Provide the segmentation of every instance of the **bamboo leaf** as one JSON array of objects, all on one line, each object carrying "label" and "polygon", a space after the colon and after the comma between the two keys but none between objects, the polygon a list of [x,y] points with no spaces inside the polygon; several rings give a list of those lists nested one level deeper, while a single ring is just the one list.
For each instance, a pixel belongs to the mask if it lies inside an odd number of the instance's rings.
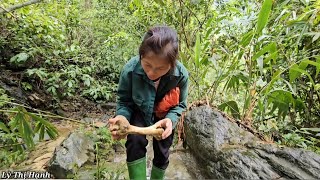
[{"label": "bamboo leaf", "polygon": [[304,61],[306,60],[302,61],[301,62],[299,65],[299,66],[296,64],[292,65],[292,70],[290,67],[289,72],[289,78],[291,83],[297,78],[301,75],[301,72],[293,70],[296,68],[303,70],[305,70],[307,68],[308,64],[307,62]]},{"label": "bamboo leaf", "polygon": [[316,36],[315,34],[312,40],[312,42],[314,42],[318,40],[320,36],[320,33],[316,33]]},{"label": "bamboo leaf", "polygon": [[203,50],[205,51],[208,47],[210,44],[210,42],[208,42],[204,45]]},{"label": "bamboo leaf", "polygon": [[298,68],[300,67],[296,64],[293,64],[295,65],[291,65],[293,66],[289,69],[289,75],[290,83],[292,83],[295,79],[299,77],[301,73],[298,71],[293,70],[295,69],[290,69],[293,68]]},{"label": "bamboo leaf", "polygon": [[200,48],[201,44],[200,40],[200,36],[199,31],[196,36],[196,42],[194,50],[195,54],[195,59],[194,57],[196,67],[199,67],[200,63],[200,53],[201,49]]},{"label": "bamboo leaf", "polygon": [[39,141],[42,141],[44,138],[44,134],[45,130],[44,132],[45,128],[43,125],[40,127],[39,136]]},{"label": "bamboo leaf", "polygon": [[263,60],[264,65],[265,64],[269,63],[270,60],[273,59],[273,63],[277,62],[274,60],[276,60],[278,56],[278,52],[276,51],[272,53],[268,56],[268,57]]},{"label": "bamboo leaf", "polygon": [[16,114],[15,119],[15,120],[18,126],[18,130],[20,135],[23,136],[24,132],[23,125],[23,115],[20,111]]},{"label": "bamboo leaf", "polygon": [[253,30],[249,31],[248,33],[244,34],[240,42],[240,45],[244,48],[250,43],[253,37]]},{"label": "bamboo leaf", "polygon": [[271,11],[272,5],[272,0],[265,0],[263,3],[262,7],[259,14],[258,19],[256,30],[257,34],[260,34],[261,33],[263,29],[266,25],[268,21],[269,15]]},{"label": "bamboo leaf", "polygon": [[315,66],[318,68],[320,68],[320,63],[308,60],[303,60],[302,62]]},{"label": "bamboo leaf", "polygon": [[46,131],[51,139],[55,139],[57,137],[57,133],[56,133],[52,130],[54,129],[46,128]]},{"label": "bamboo leaf", "polygon": [[34,130],[35,133],[37,133],[42,125],[43,124],[39,122],[38,121]]},{"label": "bamboo leaf", "polygon": [[213,30],[213,28],[209,28],[207,31],[204,39],[207,39]]},{"label": "bamboo leaf", "polygon": [[133,2],[138,8],[142,8],[142,4],[141,0],[133,0]]},{"label": "bamboo leaf", "polygon": [[50,130],[52,133],[52,137],[56,137],[54,136],[58,135],[58,131],[57,130],[52,124],[40,117],[35,115],[28,112],[29,115],[35,120],[41,123],[46,127],[47,131],[48,135],[49,134],[48,130]]},{"label": "bamboo leaf", "polygon": [[280,74],[281,76],[282,72],[283,71],[279,70],[275,72],[271,79],[271,80],[267,85],[265,90],[263,90],[263,93],[268,94],[266,93],[270,92],[270,90],[273,85],[276,81],[280,79]]},{"label": "bamboo leaf", "polygon": [[7,127],[3,122],[0,122],[0,129],[1,129],[7,133],[10,133],[10,131]]},{"label": "bamboo leaf", "polygon": [[308,66],[309,64],[303,61],[301,61],[299,65],[299,69],[305,70]]},{"label": "bamboo leaf", "polygon": [[295,67],[291,67],[290,70],[298,71],[299,72],[304,74],[308,76],[309,79],[313,86],[315,86],[314,80],[312,78],[310,74],[306,71]]},{"label": "bamboo leaf", "polygon": [[30,116],[35,120],[45,125],[45,126],[52,127],[53,127],[53,125],[47,121],[42,118],[31,113],[27,112],[29,116]]},{"label": "bamboo leaf", "polygon": [[288,86],[292,93],[293,94],[295,95],[296,94],[295,91],[289,82],[284,79],[283,80]]},{"label": "bamboo leaf", "polygon": [[215,17],[211,17],[206,23],[205,27],[208,28],[211,24],[213,21]]},{"label": "bamboo leaf", "polygon": [[155,0],[156,3],[163,6],[165,5],[163,1],[164,0]]},{"label": "bamboo leaf", "polygon": [[33,139],[32,139],[34,135],[34,134],[31,128],[29,123],[25,120],[23,122],[24,131],[23,138],[28,147],[33,147],[34,145]]},{"label": "bamboo leaf", "polygon": [[240,113],[237,102],[233,101],[230,101],[223,103],[217,107],[219,108],[219,109],[223,111],[227,108],[230,110],[233,117],[236,118],[240,119]]},{"label": "bamboo leaf", "polygon": [[310,65],[316,66],[316,77],[319,73],[320,69],[320,61],[318,62],[319,61],[316,62],[308,60],[304,60],[300,63],[304,62],[303,63],[311,64]]},{"label": "bamboo leaf", "polygon": [[270,91],[270,95],[268,95],[268,102],[269,104],[273,104],[273,106],[270,112],[271,113],[273,113],[277,108],[278,110],[278,117],[282,117],[284,119],[287,114],[288,114],[290,105],[294,100],[292,95],[289,91],[283,90],[279,89],[281,90],[275,90],[271,92]]},{"label": "bamboo leaf", "polygon": [[276,50],[276,43],[274,42],[272,42],[270,43],[262,48],[262,49],[255,54],[252,59],[254,60],[258,59],[261,55],[263,55],[268,52],[270,53],[274,53]]},{"label": "bamboo leaf", "polygon": [[[316,75],[317,77],[320,71],[320,68],[316,68]],[[320,55],[317,59],[317,63],[320,63]]]}]

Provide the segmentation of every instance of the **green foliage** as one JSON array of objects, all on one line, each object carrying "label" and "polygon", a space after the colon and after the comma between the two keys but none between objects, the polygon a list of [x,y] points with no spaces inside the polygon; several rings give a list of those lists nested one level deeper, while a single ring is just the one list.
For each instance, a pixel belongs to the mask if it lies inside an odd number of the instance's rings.
[{"label": "green foliage", "polygon": [[124,168],[120,169],[118,169],[115,171],[109,167],[108,166],[105,162],[102,157],[103,155],[100,150],[100,148],[99,146],[101,142],[100,143],[96,143],[96,148],[95,148],[97,153],[96,154],[96,159],[97,163],[96,167],[96,171],[94,175],[97,179],[113,179],[117,180],[120,179],[120,175],[123,174],[125,169]]},{"label": "green foliage", "polygon": [[[85,135],[94,140],[95,144],[95,166],[90,168],[94,173],[94,177],[97,179],[120,179],[120,176],[123,175],[126,170],[126,168],[122,166],[117,168],[114,164],[110,166],[110,157],[113,158],[114,154],[113,146],[118,145],[120,145],[124,147],[125,141],[126,140],[114,141],[111,136],[111,133],[108,128],[105,127],[97,129],[89,130],[85,128],[87,127],[81,126],[79,130],[80,132],[85,133]],[[78,179],[78,174],[76,169],[76,173],[70,176],[69,178]]]},{"label": "green foliage", "polygon": [[[54,139],[57,137],[58,133],[56,129],[52,124],[40,117],[36,115],[26,111],[23,107],[17,107],[11,110],[13,111],[7,111],[9,112],[14,112],[15,115],[11,118],[10,122],[7,125],[2,122],[0,122],[0,130],[8,134],[14,134],[14,135],[10,137],[16,137],[16,139],[8,139],[8,141],[4,140],[2,141],[4,145],[8,145],[16,143],[25,143],[25,145],[29,148],[33,148],[35,144],[33,139],[36,133],[40,134],[39,135],[39,139],[40,141],[44,139],[44,134],[46,133],[48,134],[50,138]],[[20,138],[23,141],[19,141]]]},{"label": "green foliage", "polygon": [[91,86],[90,87],[90,88],[84,91],[82,95],[86,97],[91,98],[94,100],[103,99],[103,98],[110,99],[111,99],[111,92],[114,92],[115,90],[114,86],[110,86],[113,87],[111,90],[109,86],[103,86],[99,84],[95,84]]},{"label": "green foliage", "polygon": [[0,108],[3,108],[7,103],[11,101],[11,98],[6,94],[4,89],[0,88]]},{"label": "green foliage", "polygon": [[20,106],[10,108],[11,103],[11,98],[5,94],[3,89],[0,89],[0,93],[4,93],[0,97],[1,117],[9,117],[9,121],[5,121],[5,119],[0,119],[0,155],[1,163],[0,167],[7,167],[24,159],[25,159],[26,155],[25,149],[29,150],[33,149],[35,145],[34,138],[37,133],[39,136],[39,141],[43,140],[45,134],[48,134],[51,139],[55,139],[58,135],[57,129],[49,122],[43,118],[39,115],[26,111],[26,109]]},{"label": "green foliage", "polygon": [[106,159],[104,158],[110,156],[111,153],[114,145],[120,145],[124,147],[125,140],[117,141],[112,140],[111,134],[109,130],[106,128],[99,128],[97,132],[97,136],[99,140],[96,144],[96,160],[97,160],[95,176],[98,179],[120,179],[120,175],[124,174],[127,168],[123,167],[118,168],[110,167],[107,163]]},{"label": "green foliage", "polygon": [[18,65],[24,63],[28,60],[29,56],[28,54],[24,53],[20,53],[16,55],[12,57],[11,56],[10,63]]},{"label": "green foliage", "polygon": [[[113,98],[113,92],[115,91],[119,73],[124,62],[136,53],[138,44],[136,40],[141,38],[128,33],[131,29],[125,29],[110,15],[109,11],[120,12],[123,19],[127,19],[130,15],[116,3],[109,1],[54,1],[46,3],[42,3],[19,9],[14,12],[16,19],[12,19],[9,14],[1,21],[0,26],[6,28],[7,32],[3,34],[4,42],[0,49],[0,52],[2,61],[7,62],[22,68],[26,68],[26,74],[29,78],[29,84],[44,89],[49,93],[58,101],[62,98],[75,95],[82,95],[96,101],[103,100],[109,100]],[[2,3],[5,7],[18,2],[10,0],[6,0]],[[108,24],[105,23],[107,18],[110,20]],[[118,30],[110,29],[112,26]],[[88,13],[78,13],[84,11]],[[136,28],[133,24],[132,29]]]},{"label": "green foliage", "polygon": [[240,118],[240,114],[238,106],[236,102],[234,101],[230,101],[223,103],[220,105],[219,104],[219,109],[223,110],[223,111],[227,110],[231,111],[233,117],[238,118]]},{"label": "green foliage", "polygon": [[22,82],[21,84],[23,89],[26,91],[31,91],[33,89],[32,85],[27,82]]},{"label": "green foliage", "polygon": [[264,1],[261,8],[258,18],[256,29],[256,33],[259,34],[261,33],[263,29],[266,25],[268,21],[269,15],[271,11],[272,4],[272,0],[264,0]]},{"label": "green foliage", "polygon": [[108,165],[103,162],[99,165],[99,166],[96,173],[94,174],[97,179],[110,179],[117,180],[122,179],[121,175],[125,173],[126,169],[123,167],[124,168],[115,169],[117,170],[112,169],[109,167],[108,166]]},{"label": "green foliage", "polygon": [[283,142],[279,141],[278,143],[282,143],[289,146],[297,146],[303,148],[312,150],[318,153],[320,153],[319,143],[320,143],[319,137],[319,135],[313,136],[313,134],[309,131],[308,130],[319,132],[320,132],[320,129],[318,128],[302,128],[299,130],[295,130],[294,132],[283,135]]},{"label": "green foliage", "polygon": [[195,66],[198,67],[199,67],[200,63],[200,55],[201,51],[200,47],[201,49],[200,35],[198,32],[196,36],[196,41],[194,51],[195,56],[194,58],[195,62]]},{"label": "green foliage", "polygon": [[[189,70],[191,83],[189,95],[190,101],[206,98],[212,103],[218,104],[220,109],[228,111],[234,117],[250,124],[272,138],[274,134],[287,134],[291,131],[305,127],[311,128],[319,126],[320,95],[319,90],[319,46],[319,17],[318,13],[319,3],[312,1],[305,3],[294,1],[277,1],[265,0],[261,4],[249,1],[233,1],[223,2],[201,1],[196,3],[184,1],[146,3],[146,1],[133,1],[130,7],[134,12],[134,16],[140,19],[146,27],[154,22],[170,24],[176,28],[180,37],[180,59]],[[294,146],[294,138],[287,138],[284,142],[288,145]],[[312,138],[307,134],[300,134],[302,138]],[[314,145],[304,142],[310,147]],[[280,135],[280,139],[285,137]]]},{"label": "green foliage", "polygon": [[9,164],[10,165],[18,163],[26,159],[27,157],[27,155],[25,151],[14,151],[16,152],[9,151],[5,149],[0,149],[0,159],[1,165],[0,163],[0,168],[7,168]]}]

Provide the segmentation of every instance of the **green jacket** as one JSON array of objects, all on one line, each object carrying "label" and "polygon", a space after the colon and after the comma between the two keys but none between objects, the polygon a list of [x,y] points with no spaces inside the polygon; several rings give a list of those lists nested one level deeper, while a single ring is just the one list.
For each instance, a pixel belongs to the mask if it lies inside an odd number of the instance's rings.
[{"label": "green jacket", "polygon": [[132,115],[136,110],[137,107],[143,114],[145,122],[149,126],[155,123],[153,121],[153,116],[154,104],[162,99],[167,92],[172,89],[178,86],[180,89],[180,103],[176,106],[171,108],[166,116],[168,118],[172,120],[174,129],[182,112],[187,106],[188,82],[188,71],[178,60],[175,69],[162,76],[157,91],[154,86],[154,82],[148,78],[143,69],[138,55],[127,62],[122,71],[120,77],[118,88],[118,97],[117,102],[116,115],[122,115],[126,117],[130,121]]}]

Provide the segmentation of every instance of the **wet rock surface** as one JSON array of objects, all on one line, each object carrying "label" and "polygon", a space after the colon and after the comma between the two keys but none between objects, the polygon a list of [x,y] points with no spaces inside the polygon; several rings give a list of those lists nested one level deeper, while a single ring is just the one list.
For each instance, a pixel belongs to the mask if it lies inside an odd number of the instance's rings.
[{"label": "wet rock surface", "polygon": [[94,153],[94,141],[89,138],[83,134],[78,132],[75,132],[70,134],[68,138],[63,141],[60,146],[56,147],[53,157],[50,160],[47,170],[49,172],[56,178],[67,178],[68,174],[75,174],[78,168],[79,168],[85,164],[93,164],[95,156]]},{"label": "wet rock surface", "polygon": [[192,153],[196,158],[202,173],[205,178],[216,179],[320,179],[320,156],[313,152],[302,149],[285,147],[281,148],[273,144],[266,144],[262,143],[255,136],[239,127],[227,119],[218,111],[206,106],[194,107],[185,117],[185,131],[187,138],[187,143]]},{"label": "wet rock surface", "polygon": [[[170,147],[169,165],[166,170],[165,175],[165,179],[176,179],[180,180],[185,179],[189,180],[190,179],[203,179],[203,176],[202,176],[198,166],[195,159],[188,150],[177,147]],[[152,137],[148,137],[147,154],[147,178],[150,178],[151,174],[152,165],[152,161],[154,156]]]}]

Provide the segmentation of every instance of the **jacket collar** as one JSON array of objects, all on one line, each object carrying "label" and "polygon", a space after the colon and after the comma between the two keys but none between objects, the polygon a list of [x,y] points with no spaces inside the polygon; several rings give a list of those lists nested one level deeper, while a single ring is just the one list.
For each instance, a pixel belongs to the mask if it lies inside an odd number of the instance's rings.
[{"label": "jacket collar", "polygon": [[[135,74],[140,74],[146,76],[146,75],[142,67],[140,58],[138,56],[138,61],[135,66],[133,72],[137,73]],[[170,69],[172,70],[168,70],[170,71],[163,76],[163,77],[170,76],[174,76],[179,77],[180,75],[179,68],[178,70],[177,64],[174,69],[175,70]]]}]

